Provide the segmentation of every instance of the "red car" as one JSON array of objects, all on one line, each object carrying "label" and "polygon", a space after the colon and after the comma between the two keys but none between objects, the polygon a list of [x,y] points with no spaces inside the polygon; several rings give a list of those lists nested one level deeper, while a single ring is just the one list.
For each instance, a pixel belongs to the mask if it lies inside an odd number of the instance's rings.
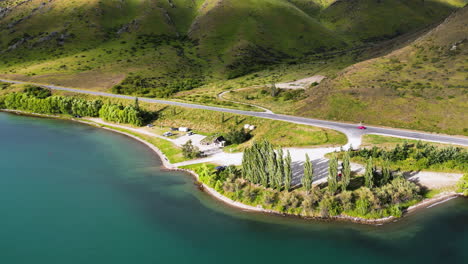
[{"label": "red car", "polygon": [[368,129],[366,127],[361,125],[362,126],[358,126],[358,129],[365,130],[363,129]]}]

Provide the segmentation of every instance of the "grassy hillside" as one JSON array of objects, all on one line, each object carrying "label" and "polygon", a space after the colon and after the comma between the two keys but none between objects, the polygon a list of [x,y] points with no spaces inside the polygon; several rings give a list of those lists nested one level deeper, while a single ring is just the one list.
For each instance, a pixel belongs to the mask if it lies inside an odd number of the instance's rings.
[{"label": "grassy hillside", "polygon": [[[316,58],[320,54],[352,49],[370,42],[389,38],[424,27],[438,21],[463,4],[467,0],[425,0],[423,5],[420,0],[391,1],[387,0],[361,0],[343,1],[321,0],[121,0],[77,0],[71,1],[49,0],[0,0],[0,75],[6,78],[48,82],[76,87],[107,90],[117,84],[123,83],[115,92],[162,97],[169,96],[175,92],[221,81],[279,65],[293,65],[310,57]],[[327,56],[319,57],[327,62]]]},{"label": "grassy hillside", "polygon": [[386,56],[356,64],[348,68],[337,77],[326,81],[307,91],[308,98],[301,103],[302,107],[297,110],[297,114],[328,119],[345,120],[357,122],[362,121],[372,124],[378,124],[396,127],[402,127],[456,134],[468,135],[468,116],[466,115],[468,107],[468,74],[468,6],[452,15],[443,23],[413,43]]},{"label": "grassy hillside", "polygon": [[391,38],[412,30],[434,22],[434,18],[447,16],[453,9],[453,7],[463,7],[467,2],[463,0],[454,0],[450,1],[438,0],[344,0],[340,1],[336,1],[321,12],[320,19],[332,30],[339,32],[354,40],[367,41],[373,41]]}]

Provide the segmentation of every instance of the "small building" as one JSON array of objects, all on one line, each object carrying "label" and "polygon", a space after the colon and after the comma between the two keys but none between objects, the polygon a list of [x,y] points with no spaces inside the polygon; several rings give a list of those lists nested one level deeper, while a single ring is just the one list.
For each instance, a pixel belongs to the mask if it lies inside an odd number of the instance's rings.
[{"label": "small building", "polygon": [[214,144],[220,147],[224,147],[226,143],[226,141],[223,136],[220,136],[218,137],[213,140],[213,144]]},{"label": "small building", "polygon": [[178,131],[183,132],[188,132],[190,129],[186,127],[180,127],[179,126]]}]

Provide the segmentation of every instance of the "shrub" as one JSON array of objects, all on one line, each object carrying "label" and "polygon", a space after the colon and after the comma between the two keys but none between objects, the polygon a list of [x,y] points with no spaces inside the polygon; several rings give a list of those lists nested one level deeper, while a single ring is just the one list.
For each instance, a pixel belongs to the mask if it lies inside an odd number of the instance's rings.
[{"label": "shrub", "polygon": [[129,74],[120,84],[113,87],[111,92],[118,94],[124,94],[143,95],[163,98],[168,97],[177,92],[182,91],[190,90],[198,87],[202,85],[203,83],[201,79],[194,78],[190,78],[176,79],[169,82],[162,82],[159,78],[153,77],[143,77],[137,74]]},{"label": "shrub", "polygon": [[458,192],[463,193],[463,195],[468,196],[468,174],[464,174],[462,178],[460,180],[457,186],[458,188]]},{"label": "shrub", "polygon": [[263,202],[268,205],[272,205],[276,202],[277,192],[275,191],[266,191],[264,196],[264,200]]},{"label": "shrub", "polygon": [[231,131],[224,135],[224,137],[228,144],[241,144],[250,139],[251,138],[251,134],[247,131],[247,132],[243,129],[242,128],[238,130],[232,129]]},{"label": "shrub", "polygon": [[323,217],[335,216],[340,214],[342,210],[342,209],[339,203],[333,195],[328,194],[323,197],[319,204],[320,211],[320,215]]},{"label": "shrub", "polygon": [[348,191],[344,191],[338,195],[338,197],[341,203],[342,207],[344,211],[349,211],[353,210],[353,205],[352,201],[353,195],[352,197],[352,192]]},{"label": "shrub", "polygon": [[185,158],[189,158],[191,159],[195,158],[200,157],[201,153],[198,147],[194,146],[191,140],[189,140],[183,145],[182,146],[182,151]]},{"label": "shrub", "polygon": [[48,89],[37,86],[31,85],[26,85],[24,90],[22,91],[25,93],[29,96],[34,97],[40,99],[44,99],[51,96],[52,92]]}]

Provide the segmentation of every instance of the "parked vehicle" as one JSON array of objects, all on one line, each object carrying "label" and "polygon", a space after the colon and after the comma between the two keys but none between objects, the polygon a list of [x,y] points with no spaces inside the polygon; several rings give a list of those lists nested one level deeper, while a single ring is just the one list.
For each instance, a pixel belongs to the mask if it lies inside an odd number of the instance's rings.
[{"label": "parked vehicle", "polygon": [[363,129],[368,129],[366,127],[361,125],[362,126],[358,126],[358,129],[365,130]]},{"label": "parked vehicle", "polygon": [[173,133],[169,132],[165,132],[163,135],[163,136],[168,137],[173,136]]}]

